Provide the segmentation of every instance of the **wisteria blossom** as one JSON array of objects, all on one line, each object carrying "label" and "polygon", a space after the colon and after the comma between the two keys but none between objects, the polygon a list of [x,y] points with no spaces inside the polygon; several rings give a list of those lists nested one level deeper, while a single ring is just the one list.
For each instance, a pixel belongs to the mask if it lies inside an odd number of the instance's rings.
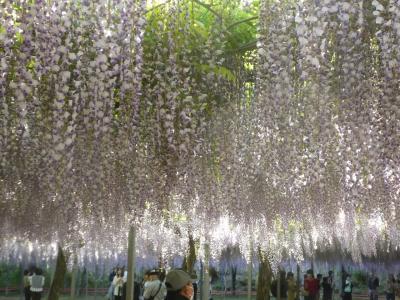
[{"label": "wisteria blossom", "polygon": [[187,252],[189,234],[203,245],[210,245],[210,255],[216,259],[227,244],[238,245],[246,259],[257,246],[269,253],[272,264],[278,264],[286,254],[299,261],[325,249],[339,248],[358,262],[365,256],[374,256],[381,247],[396,251],[400,245],[399,227],[400,223],[400,2],[395,0],[366,2],[351,0],[260,1],[255,47],[233,53],[228,47],[232,27],[213,9],[210,29],[193,22],[194,13],[191,1],[175,0],[151,6],[146,0],[79,1],[22,1],[0,1],[0,251],[2,259],[12,252],[16,259],[23,259],[23,248],[39,248],[44,257],[52,257],[57,242],[65,249],[74,249],[81,257],[112,257],[125,251],[129,227],[137,227],[139,257],[155,253],[167,262]]}]

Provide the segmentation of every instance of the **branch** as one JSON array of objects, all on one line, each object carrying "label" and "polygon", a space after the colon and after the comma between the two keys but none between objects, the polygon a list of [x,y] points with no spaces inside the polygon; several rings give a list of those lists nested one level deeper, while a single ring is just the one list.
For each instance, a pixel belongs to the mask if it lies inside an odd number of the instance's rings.
[{"label": "branch", "polygon": [[228,26],[226,30],[228,30],[240,24],[250,21],[258,19],[258,16],[253,16],[255,17],[252,17],[242,20],[236,22]]},{"label": "branch", "polygon": [[233,53],[249,51],[254,50],[257,48],[257,41],[259,40],[254,40],[252,41],[247,43],[238,47],[239,48],[233,49],[230,51],[228,52],[233,52]]},{"label": "branch", "polygon": [[221,20],[223,19],[221,15],[216,12],[216,11],[211,8],[211,6],[202,2],[197,0],[194,0],[192,1],[204,7],[211,12]]},{"label": "branch", "polygon": [[261,41],[265,41],[266,39],[264,36],[263,38],[259,38],[251,41],[243,45],[242,45],[235,49],[233,49],[228,53],[234,53],[246,51],[249,51],[257,49],[257,42]]},{"label": "branch", "polygon": [[145,15],[150,12],[157,9],[158,8],[165,5],[171,1],[172,0],[169,0],[165,2],[152,7],[153,8],[151,8],[145,12]]}]

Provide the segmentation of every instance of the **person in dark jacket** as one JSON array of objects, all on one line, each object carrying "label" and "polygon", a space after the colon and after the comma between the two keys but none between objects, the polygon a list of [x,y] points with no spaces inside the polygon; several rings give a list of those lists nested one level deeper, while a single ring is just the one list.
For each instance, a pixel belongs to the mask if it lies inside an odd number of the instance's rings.
[{"label": "person in dark jacket", "polygon": [[166,300],[191,300],[193,296],[194,292],[191,278],[189,274],[182,270],[176,269],[169,271],[167,275],[165,280],[165,284],[167,288],[167,293]]},{"label": "person in dark jacket", "polygon": [[31,299],[30,288],[30,275],[28,270],[25,270],[24,273],[23,281],[24,283],[24,292],[25,300],[29,300]]},{"label": "person in dark jacket", "polygon": [[395,278],[393,274],[389,274],[387,282],[386,291],[386,300],[395,300],[395,295],[397,288],[397,284]]},{"label": "person in dark jacket", "polygon": [[369,299],[372,300],[378,300],[378,288],[380,284],[379,282],[379,278],[373,273],[372,273],[368,280],[368,285]]},{"label": "person in dark jacket", "polygon": [[323,277],[322,281],[323,299],[324,300],[332,300],[332,296],[333,292],[332,286],[329,282],[329,277]]},{"label": "person in dark jacket", "polygon": [[316,295],[316,299],[319,300],[320,300],[320,295],[322,280],[322,274],[317,274],[317,275],[316,279],[318,283],[318,291]]}]

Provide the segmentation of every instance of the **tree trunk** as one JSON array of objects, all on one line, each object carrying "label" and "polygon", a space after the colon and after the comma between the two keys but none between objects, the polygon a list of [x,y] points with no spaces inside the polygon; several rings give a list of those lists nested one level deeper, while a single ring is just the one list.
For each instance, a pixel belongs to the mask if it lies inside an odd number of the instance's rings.
[{"label": "tree trunk", "polygon": [[20,282],[20,293],[19,293],[20,295],[19,299],[21,300],[23,299],[22,296],[24,293],[24,269],[21,262],[20,261],[19,267],[19,271],[20,277],[22,280]]},{"label": "tree trunk", "polygon": [[132,225],[130,228],[128,240],[128,274],[127,283],[126,294],[127,292],[126,300],[133,300],[134,296],[134,289],[135,257],[135,237],[136,239],[135,229]]},{"label": "tree trunk", "polygon": [[163,258],[161,249],[158,249],[159,254],[160,252],[158,264],[158,268],[161,269],[164,267],[164,258]]},{"label": "tree trunk", "polygon": [[221,284],[222,282],[224,292],[223,296],[226,297],[227,291],[226,276],[225,272],[220,272]]},{"label": "tree trunk", "polygon": [[97,300],[97,294],[98,284],[99,270],[98,263],[97,261],[95,265],[94,280],[94,300]]},{"label": "tree trunk", "polygon": [[192,234],[189,234],[189,251],[186,262],[187,266],[186,268],[188,273],[191,275],[192,275],[196,258],[195,242],[193,238]]},{"label": "tree trunk", "polygon": [[248,267],[247,271],[248,275],[247,282],[247,300],[251,300],[252,292],[252,274],[253,270],[252,265],[252,261],[250,260],[247,267]]},{"label": "tree trunk", "polygon": [[299,300],[300,299],[300,295],[299,290],[300,292],[300,282],[301,284],[300,277],[300,267],[298,263],[297,262],[296,274],[297,272],[296,277],[297,287],[296,300]]},{"label": "tree trunk", "polygon": [[185,272],[189,271],[187,269],[187,258],[185,255],[183,258],[182,267],[181,265],[182,270],[187,271]]},{"label": "tree trunk", "polygon": [[81,296],[81,292],[82,292],[81,290],[83,285],[82,284],[82,271],[78,266],[77,277],[76,291],[76,295],[77,297]]},{"label": "tree trunk", "polygon": [[75,300],[76,296],[76,292],[77,276],[78,270],[77,257],[76,253],[74,253],[72,274],[71,281],[71,289],[70,294],[71,292],[70,298],[71,300]]},{"label": "tree trunk", "polygon": [[270,291],[272,272],[269,260],[268,259],[267,254],[259,248],[258,250],[260,263],[259,266],[258,280],[257,289],[256,300],[269,300],[270,298]]},{"label": "tree trunk", "polygon": [[54,271],[53,279],[50,288],[48,298],[50,300],[58,300],[60,295],[60,293],[64,285],[64,279],[67,269],[67,264],[66,266],[67,258],[65,255],[61,247],[62,246],[58,246],[58,254],[56,262],[56,267]]},{"label": "tree trunk", "polygon": [[88,271],[85,267],[85,295],[87,299],[88,296]]},{"label": "tree trunk", "polygon": [[204,254],[205,252],[204,259],[203,275],[202,292],[202,299],[200,300],[209,300],[210,290],[210,282],[209,269],[209,265],[210,249],[208,244],[205,244],[204,247]]},{"label": "tree trunk", "polygon": [[7,265],[6,267],[5,274],[6,272],[5,281],[5,293],[6,297],[8,295],[9,279],[9,265]]},{"label": "tree trunk", "polygon": [[86,292],[85,294],[86,286],[86,267],[84,266],[82,270],[79,273],[79,282],[78,295],[80,296],[84,293],[87,298]]},{"label": "tree trunk", "polygon": [[200,275],[199,286],[200,296],[200,300],[203,300],[203,291],[204,275],[204,265],[201,259],[200,262]]},{"label": "tree trunk", "polygon": [[281,300],[281,281],[280,268],[278,268],[277,281],[277,300]]},{"label": "tree trunk", "polygon": [[253,260],[252,262],[253,254],[253,242],[251,238],[250,239],[250,252],[248,264],[247,269],[248,276],[247,281],[247,292],[248,290],[247,296],[247,300],[251,300],[252,288],[252,282],[253,264]]},{"label": "tree trunk", "polygon": [[231,268],[231,272],[232,288],[232,295],[235,295],[236,293],[236,279],[237,271],[237,267],[232,266]]},{"label": "tree trunk", "polygon": [[346,278],[347,273],[345,268],[343,264],[341,266],[341,292],[345,291],[344,290]]}]

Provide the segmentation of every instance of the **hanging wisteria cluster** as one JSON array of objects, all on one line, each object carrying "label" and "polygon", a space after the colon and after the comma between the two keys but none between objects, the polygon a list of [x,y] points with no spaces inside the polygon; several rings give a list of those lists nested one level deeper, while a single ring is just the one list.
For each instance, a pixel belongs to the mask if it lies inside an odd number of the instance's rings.
[{"label": "hanging wisteria cluster", "polygon": [[[259,188],[264,190],[265,201],[257,201],[258,211],[269,211],[269,222],[275,220],[274,215],[279,213],[285,222],[296,220],[301,221],[312,242],[317,244],[318,236],[342,236],[342,247],[352,253],[356,258],[374,253],[379,233],[371,229],[366,220],[370,218],[380,218],[386,221],[385,238],[394,250],[399,242],[394,233],[398,231],[399,193],[399,112],[400,102],[398,97],[399,87],[399,3],[395,1],[362,1],[327,1],[279,2],[262,2],[261,13],[260,39],[258,50],[260,58],[257,77],[257,100],[254,114],[253,163],[258,172]],[[344,217],[342,229],[335,225],[340,209]]]},{"label": "hanging wisteria cluster", "polygon": [[243,53],[228,51],[229,26],[216,11],[209,31],[194,23],[193,2],[180,0],[151,5],[146,0],[70,1],[22,1],[1,1],[0,20],[0,235],[2,256],[26,243],[51,244],[59,241],[64,248],[110,257],[125,251],[129,225],[136,225],[138,240],[137,254],[158,253],[164,260],[186,252],[189,234],[202,244],[211,244],[211,253],[215,258],[227,244],[238,244],[246,259],[257,246],[267,251],[276,265],[286,254],[298,260],[313,256],[316,250],[336,248],[351,254],[355,260],[374,255],[379,247],[393,252],[399,246],[400,172],[400,2],[343,0],[261,1],[256,49]]}]

